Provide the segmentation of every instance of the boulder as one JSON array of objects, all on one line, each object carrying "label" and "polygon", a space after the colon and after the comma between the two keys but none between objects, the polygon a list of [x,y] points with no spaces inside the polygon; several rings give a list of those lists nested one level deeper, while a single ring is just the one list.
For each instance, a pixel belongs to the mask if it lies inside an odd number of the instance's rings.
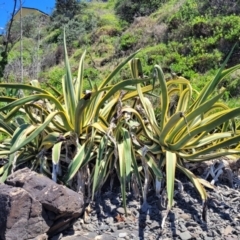
[{"label": "boulder", "polygon": [[79,217],[83,212],[84,203],[83,196],[65,187],[54,182],[50,179],[27,168],[25,168],[15,172],[9,176],[5,183],[0,185],[0,239],[7,240],[14,239],[15,234],[20,239],[32,239],[37,237],[46,233],[50,236],[59,232],[70,226],[73,220]]},{"label": "boulder", "polygon": [[9,186],[1,183],[0,188],[0,239],[3,240],[32,239],[48,231],[53,222],[49,220],[45,211],[42,207],[41,203],[33,198],[28,192],[23,189]]}]

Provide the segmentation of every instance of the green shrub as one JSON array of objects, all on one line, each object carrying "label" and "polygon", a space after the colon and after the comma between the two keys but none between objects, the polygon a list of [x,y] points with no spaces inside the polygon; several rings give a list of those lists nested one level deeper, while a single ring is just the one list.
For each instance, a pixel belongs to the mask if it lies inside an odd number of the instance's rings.
[{"label": "green shrub", "polygon": [[40,74],[39,78],[40,78],[43,84],[43,88],[48,89],[47,83],[55,87],[58,91],[62,92],[62,78],[65,72],[63,68],[58,66],[56,66],[46,72]]},{"label": "green shrub", "polygon": [[160,0],[118,0],[116,1],[115,10],[116,14],[123,20],[127,21],[128,22],[132,22],[134,19],[134,17],[144,16],[149,15],[160,7],[164,1]]},{"label": "green shrub", "polygon": [[57,43],[60,35],[61,35],[62,31],[60,29],[57,29],[53,30],[49,32],[48,33],[48,34],[43,40],[48,43]]},{"label": "green shrub", "polygon": [[119,22],[118,20],[116,16],[116,15],[109,13],[107,14],[105,14],[101,15],[100,19],[99,20],[99,25],[100,27],[105,26],[121,27],[120,26]]},{"label": "green shrub", "polygon": [[120,49],[125,51],[126,50],[127,50],[133,47],[133,45],[137,43],[138,40],[136,36],[131,33],[126,33],[122,35],[120,39]]},{"label": "green shrub", "polygon": [[113,37],[119,35],[121,33],[121,29],[116,27],[117,26],[112,26],[106,25],[108,26],[102,26],[104,27],[97,28],[93,35],[95,35],[92,37],[97,38],[98,38],[103,35]]}]

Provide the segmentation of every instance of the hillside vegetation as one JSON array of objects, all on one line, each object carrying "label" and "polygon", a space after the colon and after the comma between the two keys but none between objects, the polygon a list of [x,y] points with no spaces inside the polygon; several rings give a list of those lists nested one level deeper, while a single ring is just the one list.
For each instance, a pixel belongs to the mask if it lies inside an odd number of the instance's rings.
[{"label": "hillside vegetation", "polygon": [[[92,1],[88,3],[80,4],[78,8],[75,7],[70,17],[63,12],[55,10],[52,15],[50,23],[41,22],[36,16],[25,17],[23,23],[23,51],[24,81],[37,78],[43,82],[52,83],[60,89],[61,78],[64,74],[63,59],[62,26],[65,25],[68,50],[71,56],[70,60],[73,72],[76,76],[79,58],[83,51],[87,50],[85,71],[84,76],[98,85],[101,80],[103,71],[106,76],[122,59],[131,53],[141,49],[137,56],[143,60],[143,68],[146,75],[151,74],[153,64],[160,64],[165,72],[171,77],[172,72],[190,79],[197,89],[201,89],[207,79],[212,77],[235,43],[239,42],[240,30],[240,6],[239,1],[229,1],[217,0],[209,1],[203,0],[199,1],[195,0],[143,1],[139,5],[139,1],[127,1],[111,0],[109,1]],[[15,23],[12,30],[12,44],[8,64],[5,69],[3,81],[14,82],[20,80],[19,33],[19,23]],[[239,95],[238,89],[240,73],[229,77],[221,83],[227,88],[226,101]],[[240,49],[238,44],[227,66],[231,66],[239,62]],[[128,77],[123,69],[120,74],[123,79]],[[86,81],[86,89],[89,81]]]}]

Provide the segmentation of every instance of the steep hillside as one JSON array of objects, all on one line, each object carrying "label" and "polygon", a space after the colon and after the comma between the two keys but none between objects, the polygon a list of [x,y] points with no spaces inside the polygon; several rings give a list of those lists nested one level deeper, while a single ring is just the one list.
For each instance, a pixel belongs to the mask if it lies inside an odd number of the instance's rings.
[{"label": "steep hillside", "polygon": [[[137,56],[143,59],[145,74],[150,74],[153,65],[158,62],[167,74],[174,72],[187,78],[194,82],[199,89],[204,85],[206,78],[211,77],[212,73],[219,67],[234,44],[238,43],[227,66],[238,64],[240,51],[239,45],[240,27],[240,5],[231,1],[183,0],[179,1],[175,0],[162,1],[160,8],[148,16],[140,16],[136,15],[130,23],[116,15],[114,9],[117,1],[112,0],[107,2],[94,1],[87,3],[83,10],[70,21],[66,23],[66,33],[69,53],[71,57],[72,67],[76,75],[79,59],[84,50],[87,50],[85,72],[85,77],[97,84],[115,66],[125,57],[135,51],[141,49]],[[60,87],[59,83],[64,72],[63,64],[62,29],[54,20],[49,24],[38,27],[38,33],[32,33],[23,39],[25,80],[37,78],[44,82],[51,82]],[[18,80],[16,74],[19,70],[19,46],[19,42],[15,41],[9,55],[9,63],[6,69],[5,80],[12,81]],[[222,84],[228,87],[229,92],[227,98],[237,96],[236,86],[238,85],[238,76],[234,76],[235,81],[231,81],[232,75]],[[121,78],[127,78],[126,72],[122,71]],[[86,80],[86,89],[89,84]],[[37,67],[38,71],[33,70]]]}]

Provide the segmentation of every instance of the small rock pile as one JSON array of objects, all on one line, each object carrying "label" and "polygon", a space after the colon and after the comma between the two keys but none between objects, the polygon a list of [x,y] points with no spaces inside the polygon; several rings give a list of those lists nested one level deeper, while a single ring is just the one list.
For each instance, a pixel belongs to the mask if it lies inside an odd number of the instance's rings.
[{"label": "small rock pile", "polygon": [[149,191],[148,202],[149,206],[147,211],[141,211],[141,202],[137,200],[129,193],[127,205],[128,209],[128,215],[126,218],[121,203],[121,196],[119,192],[106,192],[99,197],[92,203],[87,212],[87,217],[78,219],[74,224],[72,228],[53,237],[52,240],[87,240],[91,239],[114,240],[122,240],[126,239],[141,240],[169,240],[173,239],[178,240],[190,240],[194,239],[199,240],[240,240],[240,194],[239,190],[229,188],[225,185],[217,185],[217,191],[208,191],[209,198],[208,203],[208,210],[207,223],[202,221],[201,215],[202,209],[201,201],[199,196],[192,184],[186,181],[185,184],[183,181],[184,191],[180,191],[176,190],[174,199],[175,201],[174,207],[167,217],[165,225],[163,229],[161,227],[162,220],[166,211],[159,199],[155,195],[153,190]]}]

